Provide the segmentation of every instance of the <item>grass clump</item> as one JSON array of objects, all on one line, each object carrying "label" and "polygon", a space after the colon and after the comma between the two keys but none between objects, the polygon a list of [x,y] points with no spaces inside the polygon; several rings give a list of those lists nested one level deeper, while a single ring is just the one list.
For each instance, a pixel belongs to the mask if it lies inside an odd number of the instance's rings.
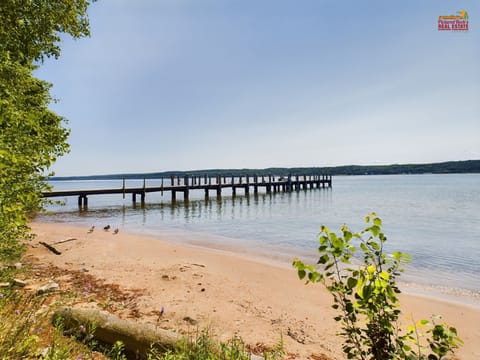
[{"label": "grass clump", "polygon": [[[225,343],[215,341],[209,330],[205,329],[197,334],[195,337],[186,338],[180,341],[175,348],[164,352],[160,352],[153,347],[148,357],[148,360],[195,360],[199,359],[204,360],[247,360],[251,359],[251,352],[248,347],[241,338],[235,337]],[[266,360],[274,360],[281,359],[285,354],[282,340],[274,348],[263,351],[262,358]]]},{"label": "grass clump", "polygon": [[78,342],[75,338],[63,335],[61,324],[51,324],[51,312],[57,302],[60,303],[71,300],[66,294],[46,295],[39,296],[32,292],[14,286],[12,280],[16,277],[21,277],[30,271],[24,267],[20,270],[8,267],[0,270],[0,282],[9,283],[10,286],[0,287],[0,360],[23,359],[62,360],[68,359],[79,360],[97,359],[95,360],[107,359],[107,357],[96,354],[86,342]]},{"label": "grass clump", "polygon": [[37,326],[42,315],[37,313],[41,303],[38,299],[18,294],[10,289],[3,289],[0,293],[0,317],[2,320],[0,323],[0,359],[19,359],[34,356],[40,342],[39,332],[41,332],[41,328]]}]

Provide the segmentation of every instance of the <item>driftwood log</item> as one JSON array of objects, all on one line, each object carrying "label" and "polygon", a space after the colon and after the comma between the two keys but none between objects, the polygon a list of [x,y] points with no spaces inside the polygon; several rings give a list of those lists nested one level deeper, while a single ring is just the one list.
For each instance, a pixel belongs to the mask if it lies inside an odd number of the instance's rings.
[{"label": "driftwood log", "polygon": [[53,316],[53,322],[60,318],[62,322],[64,330],[68,332],[80,331],[81,325],[94,325],[95,329],[93,335],[96,340],[108,344],[113,344],[117,341],[122,341],[127,351],[138,354],[145,355],[151,348],[152,344],[163,350],[171,349],[181,337],[175,333],[164,329],[158,328],[151,324],[141,323],[134,321],[121,319],[108,313],[99,311],[94,309],[68,308],[64,308],[55,312]]},{"label": "driftwood log", "polygon": [[[54,324],[58,318],[62,321],[64,331],[69,332],[79,331],[82,325],[95,325],[94,338],[99,341],[108,344],[113,344],[117,341],[122,341],[126,349],[129,353],[144,356],[151,350],[152,345],[163,351],[174,348],[175,344],[182,338],[179,334],[163,329],[158,328],[151,324],[143,323],[139,323],[135,321],[121,319],[108,313],[93,309],[70,308],[68,307],[59,310],[54,313],[52,320]],[[251,353],[249,357],[252,360],[262,360],[265,358]]]},{"label": "driftwood log", "polygon": [[57,250],[57,249],[50,245],[46,243],[41,241],[41,242],[38,243],[42,245],[45,247],[50,251],[56,255],[61,255],[61,252]]},{"label": "driftwood log", "polygon": [[68,239],[61,240],[54,243],[53,243],[54,245],[58,244],[62,244],[67,242],[79,240],[76,238],[66,238]]}]

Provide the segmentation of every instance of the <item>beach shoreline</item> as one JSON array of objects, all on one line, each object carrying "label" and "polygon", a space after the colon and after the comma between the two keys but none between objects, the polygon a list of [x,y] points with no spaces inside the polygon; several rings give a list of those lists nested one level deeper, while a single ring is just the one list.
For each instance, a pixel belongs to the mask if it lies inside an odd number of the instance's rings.
[{"label": "beach shoreline", "polygon": [[[38,261],[49,263],[60,268],[86,271],[90,274],[126,288],[140,288],[146,290],[137,300],[144,313],[143,321],[160,321],[147,314],[165,307],[167,311],[161,321],[162,326],[179,331],[188,331],[193,326],[183,319],[195,319],[195,326],[202,327],[210,326],[221,334],[221,340],[225,341],[234,336],[240,336],[249,344],[254,345],[258,343],[274,346],[283,337],[287,351],[303,359],[323,353],[333,359],[342,359],[341,339],[334,334],[340,329],[333,319],[335,315],[331,307],[331,296],[319,285],[304,285],[297,277],[295,270],[286,264],[252,256],[245,252],[238,254],[226,249],[207,249],[200,245],[183,245],[164,236],[160,238],[127,233],[123,228],[118,235],[98,229],[89,235],[87,228],[62,224],[34,222],[31,229],[39,236],[30,243],[28,254]],[[480,359],[480,347],[474,341],[480,337],[480,308],[457,302],[435,299],[427,294],[420,295],[401,294],[401,303],[404,316],[417,319],[428,318],[431,313],[440,313],[448,323],[456,327],[465,344],[458,354],[461,359]],[[57,245],[63,255],[55,256],[45,248],[37,245],[39,241],[54,243],[69,238],[77,240]]]},{"label": "beach shoreline", "polygon": [[[292,262],[294,258],[298,258],[308,264],[315,264],[318,259],[316,247],[319,243],[313,238],[311,242],[311,251],[301,250],[293,247],[289,248],[285,247],[279,251],[270,245],[261,242],[253,243],[251,239],[242,245],[238,238],[233,239],[223,235],[209,233],[169,227],[155,228],[155,231],[136,228],[128,229],[128,233],[133,236],[147,237],[153,240],[167,241],[171,243],[195,249],[217,251],[221,253],[229,254],[288,269],[292,269]],[[439,285],[438,281],[434,285],[427,280],[433,275],[437,281],[439,271],[426,270],[418,269],[407,264],[405,271],[397,280],[397,284],[403,293],[416,296],[442,300],[463,305],[480,308],[480,289],[476,291],[463,287],[459,284],[453,287],[451,283]],[[83,223],[67,222],[57,223],[63,226],[84,227]],[[53,221],[40,221],[40,223],[57,224]],[[121,226],[122,231],[129,226]],[[160,239],[158,233],[162,234]]]}]

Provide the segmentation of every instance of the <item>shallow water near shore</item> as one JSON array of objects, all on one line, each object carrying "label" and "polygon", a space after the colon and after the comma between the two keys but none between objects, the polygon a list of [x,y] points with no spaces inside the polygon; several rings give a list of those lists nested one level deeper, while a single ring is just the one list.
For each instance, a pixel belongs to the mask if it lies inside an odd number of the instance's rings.
[{"label": "shallow water near shore", "polygon": [[[220,199],[212,196],[206,201],[202,191],[192,191],[189,202],[178,201],[172,205],[169,193],[147,193],[145,206],[134,205],[130,197],[123,199],[121,195],[90,196],[88,211],[79,211],[76,197],[63,198],[64,206],[52,205],[48,207],[48,213],[39,215],[37,220],[43,222],[57,222],[88,227],[95,225],[100,228],[107,224],[124,231],[168,238],[183,243],[246,253],[287,264],[296,256],[314,262],[318,244],[317,237],[321,223],[336,231],[345,222],[354,232],[363,229],[365,215],[374,211],[382,218],[388,239],[386,251],[400,250],[411,254],[413,260],[402,277],[407,291],[421,293],[433,290],[453,296],[457,295],[466,296],[476,303],[480,295],[480,174],[442,175],[334,176],[332,189],[303,190],[284,193],[233,196],[225,191]],[[122,180],[102,181],[52,181],[55,189],[101,188],[122,187]],[[127,186],[143,186],[143,180],[127,180]],[[147,186],[158,185],[159,180],[147,180]]]}]

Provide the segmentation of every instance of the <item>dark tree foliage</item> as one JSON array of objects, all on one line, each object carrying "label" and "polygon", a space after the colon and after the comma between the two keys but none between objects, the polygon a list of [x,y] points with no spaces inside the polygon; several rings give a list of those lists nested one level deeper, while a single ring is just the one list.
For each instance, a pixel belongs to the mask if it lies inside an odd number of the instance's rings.
[{"label": "dark tree foliage", "polygon": [[59,177],[55,179],[62,180],[89,179],[120,179],[125,178],[136,179],[140,178],[155,179],[162,177],[192,175],[201,176],[206,175],[215,176],[219,175],[224,176],[236,176],[257,175],[262,176],[275,175],[279,176],[296,175],[377,175],[404,174],[420,174],[433,173],[437,174],[456,173],[480,173],[480,160],[469,160],[465,161],[458,161],[424,164],[377,165],[359,166],[355,165],[331,167],[307,167],[285,168],[245,169],[215,169],[188,171],[171,171],[152,173],[120,174],[89,176]]}]

